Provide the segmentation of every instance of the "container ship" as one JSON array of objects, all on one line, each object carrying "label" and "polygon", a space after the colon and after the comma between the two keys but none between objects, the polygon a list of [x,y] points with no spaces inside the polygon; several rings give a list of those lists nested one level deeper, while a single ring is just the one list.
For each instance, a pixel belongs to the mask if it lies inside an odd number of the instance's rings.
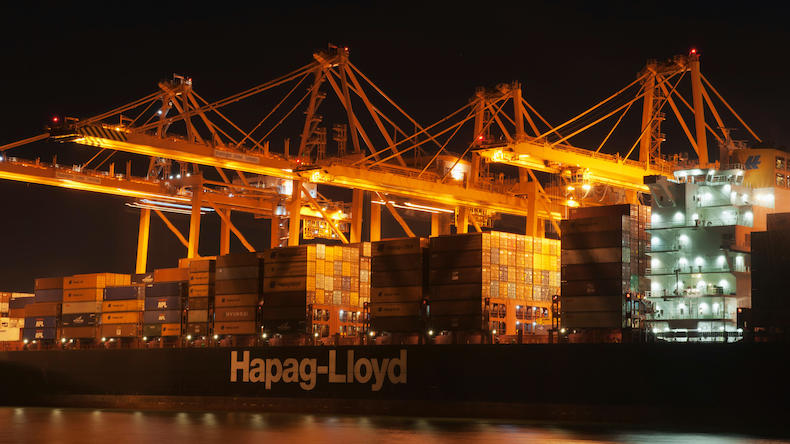
[{"label": "container ship", "polygon": [[[132,275],[105,273],[36,279],[34,294],[6,294],[8,314],[0,370],[9,384],[3,399],[6,404],[159,409],[215,409],[331,413],[495,417],[553,421],[598,421],[697,427],[731,419],[733,427],[776,427],[787,412],[779,401],[790,392],[783,376],[788,369],[786,344],[740,340],[744,335],[701,335],[697,344],[677,345],[652,332],[649,300],[639,288],[648,288],[644,251],[651,218],[649,209],[631,204],[578,210],[565,224],[566,242],[498,232],[397,239],[351,245],[316,244],[180,261],[179,267]],[[758,406],[746,415],[738,406],[746,403]],[[715,342],[739,342],[725,347]]]},{"label": "container ship", "polygon": [[[43,141],[101,150],[88,161],[70,166],[0,155],[0,178],[119,196],[140,213],[135,273],[107,272],[36,278],[32,293],[0,293],[0,374],[5,404],[146,408],[223,409],[496,417],[555,420],[783,427],[788,410],[787,305],[777,277],[790,265],[786,213],[790,212],[790,155],[772,148],[751,148],[733,139],[712,99],[720,101],[758,142],[762,142],[702,74],[697,50],[662,62],[651,60],[632,83],[581,114],[554,128],[524,99],[519,82],[479,89],[466,106],[424,129],[349,61],[349,48],[332,46],[292,73],[213,103],[196,94],[191,77],[177,76],[159,83],[157,92],[87,120],[54,117],[45,134],[0,146],[0,153]],[[225,106],[290,83],[292,92],[307,78],[314,79],[308,94],[272,128],[263,124],[279,104],[251,131],[270,129],[259,139],[231,122]],[[147,265],[151,216],[155,213],[186,249],[186,257],[170,268],[150,271]],[[602,153],[602,148],[636,100],[642,103],[642,131],[626,156]],[[675,113],[698,159],[663,154],[665,108]],[[233,222],[231,212],[270,220],[269,249],[256,249]],[[276,151],[270,135],[303,101],[307,107],[297,148],[286,137]],[[571,145],[569,139],[623,110],[596,151]],[[220,219],[219,255],[200,257],[201,219],[208,212]],[[679,99],[694,115],[693,135],[672,98],[686,73],[691,80],[692,100]],[[466,121],[474,126],[471,142],[461,156],[443,152]],[[318,110],[329,84],[344,114],[331,116],[331,134]],[[395,222],[407,237],[381,240],[384,208]],[[430,237],[417,235],[404,217],[430,216]],[[189,235],[185,237],[164,213],[189,215]],[[718,139],[718,155],[709,160],[708,133]],[[124,173],[109,159],[117,152],[127,161]],[[231,254],[231,234],[248,252]],[[439,146],[434,154],[423,150],[429,141]],[[712,110],[716,123],[705,121],[706,109]],[[638,161],[628,159],[638,146]]]}]

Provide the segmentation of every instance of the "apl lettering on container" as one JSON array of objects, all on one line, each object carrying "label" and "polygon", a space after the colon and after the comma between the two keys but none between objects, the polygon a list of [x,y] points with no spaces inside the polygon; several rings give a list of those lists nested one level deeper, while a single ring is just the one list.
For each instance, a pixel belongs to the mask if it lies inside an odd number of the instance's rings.
[{"label": "apl lettering on container", "polygon": [[298,383],[302,390],[309,391],[315,389],[319,375],[327,375],[329,384],[369,384],[372,392],[381,390],[385,383],[394,384],[407,384],[407,350],[401,349],[397,357],[389,358],[378,358],[354,357],[354,350],[347,350],[346,355],[346,372],[338,373],[336,350],[329,350],[327,365],[318,365],[318,358],[280,358],[250,357],[250,351],[230,351],[230,382],[263,383],[266,390],[270,390],[273,384],[282,383]]}]

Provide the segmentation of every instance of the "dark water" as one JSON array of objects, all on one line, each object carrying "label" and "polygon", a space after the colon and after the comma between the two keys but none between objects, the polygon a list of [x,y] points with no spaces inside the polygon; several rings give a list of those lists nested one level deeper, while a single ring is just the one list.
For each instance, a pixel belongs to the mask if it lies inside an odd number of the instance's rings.
[{"label": "dark water", "polygon": [[115,444],[134,443],[220,443],[230,444],[251,442],[315,444],[328,443],[352,444],[361,443],[388,443],[399,444],[422,443],[576,443],[694,443],[713,444],[778,442],[740,436],[627,430],[613,430],[602,427],[580,428],[475,420],[461,420],[335,416],[239,413],[190,413],[38,408],[0,408],[0,443],[111,443]]}]

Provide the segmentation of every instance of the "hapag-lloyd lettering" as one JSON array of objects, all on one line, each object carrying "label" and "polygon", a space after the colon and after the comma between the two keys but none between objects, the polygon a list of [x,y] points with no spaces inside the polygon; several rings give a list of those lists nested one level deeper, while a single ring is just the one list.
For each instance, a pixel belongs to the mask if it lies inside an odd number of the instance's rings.
[{"label": "hapag-lloyd lettering", "polygon": [[314,389],[317,383],[318,375],[327,375],[328,382],[334,384],[370,384],[371,391],[379,391],[387,381],[391,384],[405,384],[407,380],[407,351],[402,349],[397,357],[389,358],[378,358],[356,357],[353,349],[346,352],[346,372],[339,372],[337,350],[328,350],[328,365],[318,365],[318,358],[278,358],[252,357],[249,351],[230,351],[230,382],[263,383],[266,390],[279,383],[298,383],[301,389],[308,391]]}]

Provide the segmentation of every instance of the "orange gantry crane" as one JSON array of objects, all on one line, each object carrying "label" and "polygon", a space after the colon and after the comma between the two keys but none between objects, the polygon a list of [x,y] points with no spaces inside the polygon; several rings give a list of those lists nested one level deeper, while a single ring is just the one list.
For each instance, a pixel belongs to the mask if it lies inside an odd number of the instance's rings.
[{"label": "orange gantry crane", "polygon": [[[272,219],[271,246],[298,245],[300,237],[330,237],[345,242],[361,242],[365,192],[370,195],[370,241],[381,239],[381,207],[385,207],[409,237],[416,235],[397,209],[431,213],[431,235],[448,234],[452,224],[460,234],[468,231],[470,225],[479,232],[500,214],[525,215],[527,235],[543,236],[543,221],[551,221],[556,231],[567,206],[588,202],[568,194],[567,189],[545,189],[534,172],[550,173],[570,184],[580,180],[584,188],[600,183],[624,192],[615,199],[632,202],[637,194],[647,191],[642,177],[654,174],[670,175],[679,162],[665,159],[660,155],[660,126],[662,105],[669,103],[700,156],[700,164],[707,164],[704,117],[702,135],[692,138],[672,98],[680,78],[691,70],[695,94],[694,107],[678,96],[698,116],[702,116],[701,95],[712,109],[711,99],[701,86],[697,54],[665,64],[652,63],[631,85],[576,117],[554,128],[523,98],[519,84],[501,85],[495,93],[481,89],[469,103],[428,127],[422,126],[349,61],[348,48],[331,47],[314,55],[314,61],[276,79],[210,103],[194,91],[191,79],[175,75],[172,81],[159,82],[159,91],[94,117],[53,122],[47,133],[0,147],[0,153],[43,140],[84,145],[100,149],[85,164],[68,167],[2,156],[0,178],[118,195],[136,199],[131,205],[141,209],[136,271],[145,272],[151,210],[155,212],[187,248],[187,257],[199,256],[200,215],[213,211],[222,219],[220,254],[228,253],[231,231],[250,252],[255,249],[232,223],[231,212],[246,212]],[[624,109],[617,122],[640,98],[644,105],[639,161],[599,152],[617,125],[595,151],[574,147],[566,141]],[[248,132],[228,117],[232,106],[288,87],[287,91]],[[635,98],[595,121],[563,136],[566,130],[636,84],[642,85]],[[331,127],[336,152],[327,154],[328,132],[320,112],[328,91],[338,100],[342,123]],[[147,162],[145,176],[133,177],[131,162],[121,174],[109,163],[107,172],[98,170],[116,152],[130,153]],[[305,105],[305,118],[292,154],[290,139],[284,138],[281,152],[270,149],[276,137],[287,132],[286,121]],[[473,122],[473,139],[460,156],[447,149],[465,123]],[[316,185],[352,189],[351,205],[324,198]],[[166,210],[191,214],[189,236],[182,235],[163,214]],[[517,180],[486,174],[488,165],[503,162],[520,167]],[[725,142],[729,137],[717,112],[713,110]],[[108,154],[95,168],[90,165],[104,153]],[[512,102],[513,117],[502,110]],[[527,125],[535,135],[527,135]]]}]

